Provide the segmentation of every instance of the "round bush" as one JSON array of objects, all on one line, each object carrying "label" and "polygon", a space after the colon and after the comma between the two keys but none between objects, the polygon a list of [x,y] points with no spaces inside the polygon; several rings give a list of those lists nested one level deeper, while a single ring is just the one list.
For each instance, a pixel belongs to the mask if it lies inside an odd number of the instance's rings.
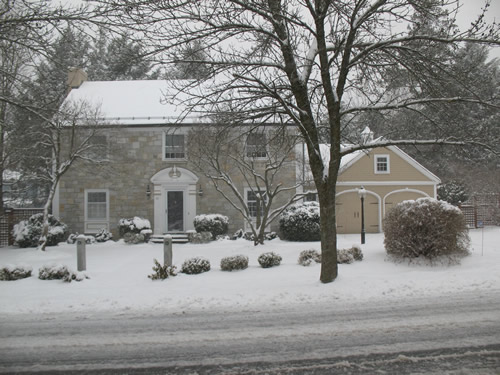
[{"label": "round bush", "polygon": [[321,263],[321,255],[317,250],[311,249],[309,250],[305,250],[303,251],[299,254],[298,263],[303,266],[308,266],[312,264],[313,262],[320,263]]},{"label": "round bush", "polygon": [[428,198],[421,198],[414,201],[402,201],[388,213],[384,222],[384,244],[388,255],[395,260],[423,258],[431,261],[440,257],[447,257],[450,262],[456,262],[459,258],[468,255],[469,237],[464,216],[458,208],[446,202]]},{"label": "round bush", "polygon": [[199,215],[194,218],[194,225],[195,229],[198,233],[205,232],[210,232],[212,235],[212,239],[216,239],[218,236],[222,235],[227,234],[229,221],[227,216],[222,215],[218,214],[212,214],[208,215]]},{"label": "round bush", "polygon": [[320,241],[320,213],[319,204],[316,202],[305,202],[303,203],[295,204],[289,207],[281,214],[279,222],[280,230],[283,236],[283,239],[291,241]]},{"label": "round bush", "polygon": [[268,268],[276,266],[278,266],[281,264],[282,258],[281,256],[273,252],[267,252],[269,253],[265,253],[261,254],[258,258],[258,261],[262,268]]},{"label": "round bush", "polygon": [[[13,233],[16,244],[21,247],[37,247],[42,232],[43,226],[43,213],[32,215],[28,220],[23,220],[14,226]],[[55,246],[64,240],[67,230],[67,226],[52,215],[48,215],[49,228],[47,238],[47,246]]]},{"label": "round bush", "polygon": [[243,255],[235,255],[237,256],[232,256],[223,258],[220,263],[220,267],[222,271],[226,271],[241,270],[246,269],[248,266],[248,257],[247,257]]},{"label": "round bush", "polygon": [[196,257],[194,258],[188,259],[183,262],[180,272],[182,273],[189,274],[198,274],[210,271],[211,268],[209,260],[200,257]]}]

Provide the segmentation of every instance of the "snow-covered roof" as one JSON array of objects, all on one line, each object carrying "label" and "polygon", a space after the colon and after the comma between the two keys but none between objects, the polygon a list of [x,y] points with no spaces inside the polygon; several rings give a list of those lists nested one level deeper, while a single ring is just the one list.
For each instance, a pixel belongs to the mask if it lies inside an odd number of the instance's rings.
[{"label": "snow-covered roof", "polygon": [[172,123],[190,123],[202,121],[200,114],[186,115],[186,108],[181,104],[181,100],[172,100],[172,95],[177,95],[176,99],[180,99],[178,93],[167,80],[136,80],[132,81],[84,81],[79,88],[72,89],[65,100],[66,103],[75,103],[84,102],[99,110],[99,117],[102,122],[107,124],[128,125],[148,125]]}]

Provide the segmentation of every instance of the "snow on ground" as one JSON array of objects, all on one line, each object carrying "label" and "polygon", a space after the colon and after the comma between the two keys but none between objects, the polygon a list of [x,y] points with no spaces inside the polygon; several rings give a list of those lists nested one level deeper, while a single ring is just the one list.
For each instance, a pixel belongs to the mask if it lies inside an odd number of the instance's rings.
[{"label": "snow on ground", "polygon": [[[0,313],[36,313],[102,311],[127,311],[176,312],[211,309],[260,309],[327,302],[360,303],[376,300],[389,302],[402,299],[441,296],[464,292],[500,292],[500,227],[471,230],[471,256],[463,259],[460,265],[442,265],[426,266],[403,263],[397,264],[387,261],[383,245],[383,234],[367,234],[366,245],[361,245],[365,260],[348,265],[339,265],[339,277],[334,283],[324,284],[319,283],[320,264],[304,267],[297,264],[299,252],[306,249],[320,249],[320,242],[299,243],[276,240],[269,241],[263,246],[254,247],[253,243],[242,239],[235,241],[219,241],[204,245],[188,244],[173,244],[174,263],[179,269],[184,260],[196,256],[203,256],[211,261],[212,271],[198,275],[182,275],[162,281],[153,281],[146,277],[152,273],[153,258],[163,261],[163,244],[128,245],[121,241],[87,245],[87,275],[91,278],[80,282],[65,283],[59,280],[38,280],[38,269],[44,264],[61,263],[76,270],[76,246],[63,243],[56,247],[48,247],[45,254],[32,248],[22,249],[16,247],[0,248],[0,267],[10,264],[33,266],[33,276],[27,279],[12,281],[0,281]],[[249,257],[249,268],[243,271],[223,272],[219,266],[222,257],[243,254]],[[257,259],[260,253],[274,251],[283,257],[282,265],[264,270],[259,265]],[[339,248],[346,248],[359,243],[359,235],[339,235]]]}]

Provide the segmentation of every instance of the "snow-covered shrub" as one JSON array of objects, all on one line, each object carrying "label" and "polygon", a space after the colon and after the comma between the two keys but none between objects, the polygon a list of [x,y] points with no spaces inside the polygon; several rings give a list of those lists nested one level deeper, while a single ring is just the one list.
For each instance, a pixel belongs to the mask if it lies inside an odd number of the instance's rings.
[{"label": "snow-covered shrub", "polygon": [[155,264],[152,269],[155,272],[147,277],[153,280],[164,280],[168,278],[168,277],[172,277],[177,276],[177,273],[176,266],[161,265],[155,258],[154,261]]},{"label": "snow-covered shrub", "polygon": [[143,243],[145,242],[145,238],[143,234],[139,233],[135,233],[129,232],[123,235],[123,239],[125,243],[132,244],[136,244]]},{"label": "snow-covered shrub", "polygon": [[276,232],[270,232],[265,234],[265,240],[270,241],[277,238],[278,236]]},{"label": "snow-covered shrub", "polygon": [[200,244],[209,243],[212,239],[212,233],[210,232],[202,232],[198,233],[194,232],[195,233],[188,233],[188,237],[189,241],[190,242],[194,244]]},{"label": "snow-covered shrub", "polygon": [[320,241],[320,213],[319,204],[316,202],[305,202],[303,203],[299,203],[289,206],[280,216],[279,223],[280,231],[283,235],[283,239],[291,241]]},{"label": "snow-covered shrub", "polygon": [[262,253],[258,258],[258,261],[261,267],[264,268],[268,268],[276,266],[278,266],[281,264],[282,258],[281,256],[273,252]]},{"label": "snow-covered shrub", "polygon": [[210,271],[211,266],[209,260],[206,259],[201,257],[196,257],[185,260],[181,268],[181,273],[192,274],[198,274]]},{"label": "snow-covered shrub", "polygon": [[309,250],[305,250],[303,251],[299,254],[298,263],[303,266],[308,266],[312,264],[313,262],[320,263],[321,263],[321,255],[317,250],[311,249]]},{"label": "snow-covered shrub", "polygon": [[[81,235],[77,233],[75,233],[69,235],[66,242],[69,244],[74,244],[77,242],[77,238]],[[94,236],[90,235],[84,235],[86,244],[93,244],[96,242],[96,238]]]},{"label": "snow-covered shrub", "polygon": [[341,250],[337,250],[337,263],[342,264],[350,264],[354,262],[354,258],[353,254],[348,250],[350,249],[339,249]]},{"label": "snow-covered shrub", "polygon": [[151,230],[151,225],[149,220],[135,216],[135,217],[127,219],[123,218],[119,220],[118,227],[120,236],[123,237],[127,233],[140,233],[144,230]]},{"label": "snow-covered shrub", "polygon": [[[28,220],[23,220],[14,226],[13,235],[15,242],[19,247],[35,247],[37,246],[42,233],[43,225],[43,213],[32,215]],[[48,215],[49,228],[47,238],[47,246],[54,246],[63,241],[67,231],[67,226],[52,215]]]},{"label": "snow-covered shrub", "polygon": [[442,184],[438,185],[437,190],[439,200],[442,200],[457,206],[461,203],[466,202],[469,198],[468,194],[465,187],[462,183],[452,180]]},{"label": "snow-covered shrub", "polygon": [[54,280],[58,279],[66,282],[77,281],[81,281],[89,278],[84,273],[80,272],[75,272],[71,270],[66,266],[59,264],[53,265],[46,265],[42,266],[39,270],[39,279],[44,280]]},{"label": "snow-covered shrub", "polygon": [[363,254],[361,248],[357,245],[353,245],[348,251],[351,253],[355,261],[362,261],[363,259]]},{"label": "snow-covered shrub", "polygon": [[235,256],[231,256],[222,258],[220,263],[220,267],[222,271],[244,270],[248,267],[248,261],[249,261],[248,257],[247,257],[243,255],[237,255]]},{"label": "snow-covered shrub", "polygon": [[149,220],[142,218],[136,216],[132,218],[128,219],[120,218],[118,225],[119,233],[126,243],[133,244],[148,242],[152,232],[151,227]]},{"label": "snow-covered shrub", "polygon": [[464,216],[460,209],[446,202],[428,198],[420,198],[415,201],[402,201],[388,213],[384,222],[384,243],[388,256],[394,260],[400,261],[405,259],[410,260],[420,257],[431,261],[436,259],[446,257],[450,263],[457,262],[460,258],[469,254],[468,248],[470,241]]},{"label": "snow-covered shrub", "polygon": [[16,266],[12,265],[7,265],[0,268],[0,280],[8,281],[13,280],[17,280],[29,277],[31,277],[32,273],[32,267],[30,266],[20,265]]},{"label": "snow-covered shrub", "polygon": [[217,214],[211,214],[207,215],[197,215],[194,219],[194,227],[198,233],[203,232],[210,232],[212,235],[212,239],[216,239],[218,235],[227,234],[229,221],[228,217],[223,215]]},{"label": "snow-covered shrub", "polygon": [[231,239],[234,240],[236,240],[240,238],[243,238],[245,234],[245,231],[242,229],[238,229],[240,230],[237,230],[234,234]]},{"label": "snow-covered shrub", "polygon": [[96,241],[99,242],[105,242],[111,240],[112,240],[113,237],[111,232],[109,232],[106,228],[102,228],[95,236]]}]

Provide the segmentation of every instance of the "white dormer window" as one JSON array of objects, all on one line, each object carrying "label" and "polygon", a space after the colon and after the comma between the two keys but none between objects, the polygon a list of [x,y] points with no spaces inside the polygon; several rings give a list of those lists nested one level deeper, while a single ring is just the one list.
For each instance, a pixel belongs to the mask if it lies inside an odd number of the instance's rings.
[{"label": "white dormer window", "polygon": [[374,170],[375,174],[389,174],[390,172],[390,162],[389,155],[376,155],[375,158],[375,166]]},{"label": "white dormer window", "polygon": [[183,134],[168,134],[166,133],[164,137],[164,160],[181,159],[185,159],[185,138]]}]

